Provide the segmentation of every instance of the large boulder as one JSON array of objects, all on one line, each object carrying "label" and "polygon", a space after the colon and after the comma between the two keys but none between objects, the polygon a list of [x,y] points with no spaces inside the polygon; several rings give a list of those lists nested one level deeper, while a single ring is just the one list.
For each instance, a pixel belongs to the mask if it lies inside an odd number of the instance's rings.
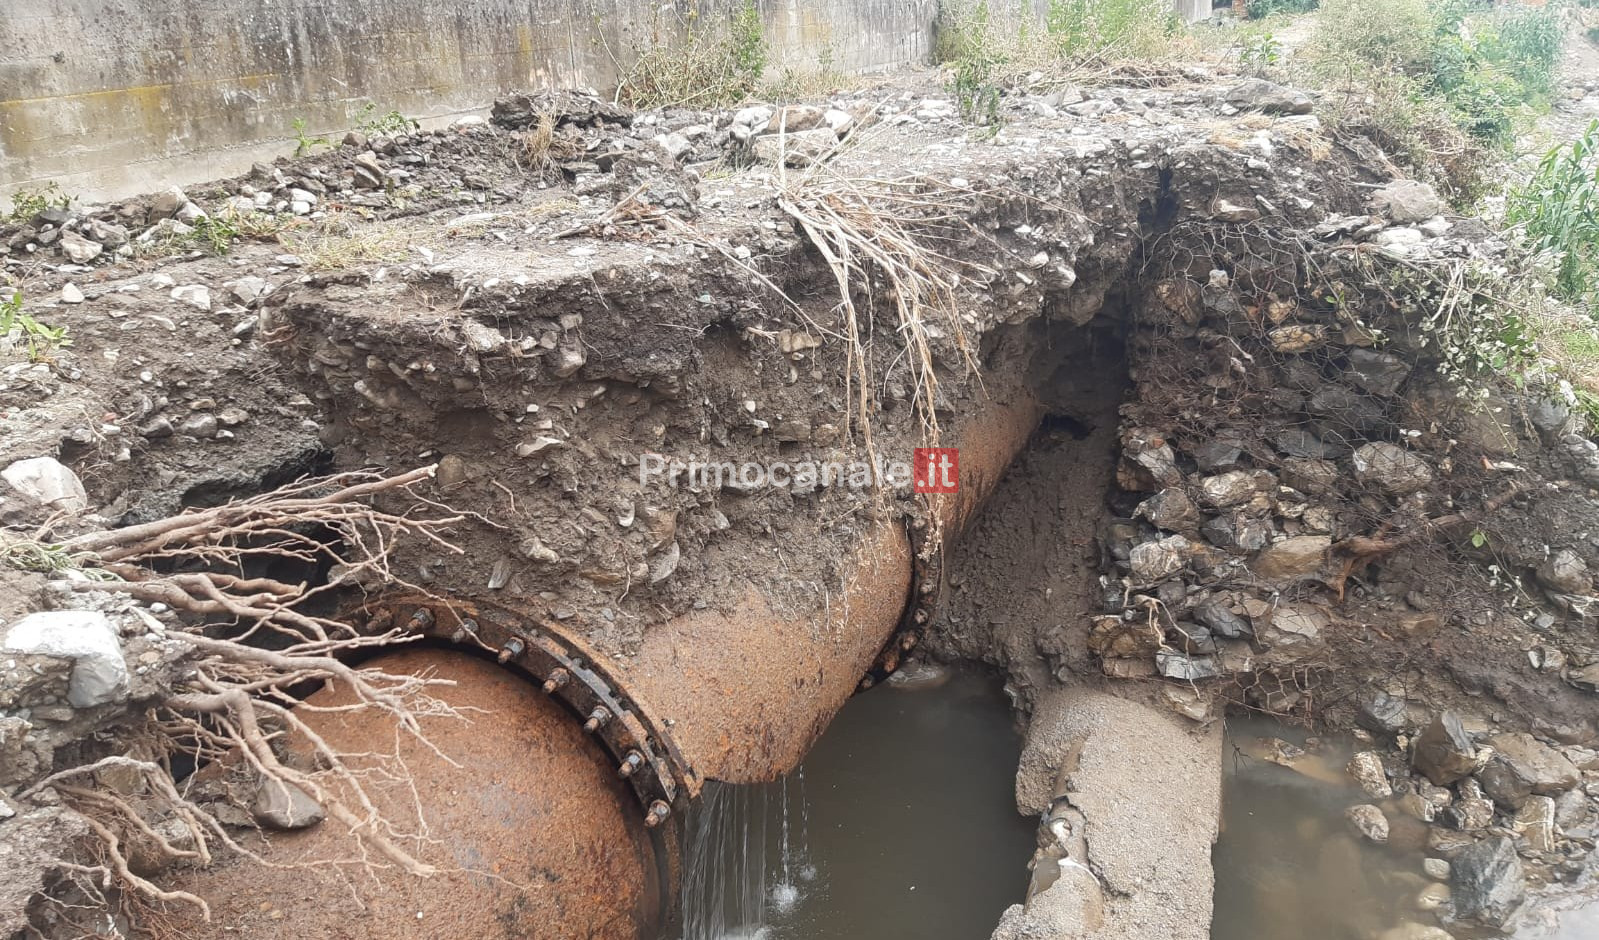
[{"label": "large boulder", "polygon": [[1558,795],[1577,786],[1582,780],[1581,773],[1574,764],[1561,753],[1525,733],[1508,733],[1492,736],[1488,742],[1495,750],[1492,764],[1502,766],[1533,794],[1548,796]]},{"label": "large boulder", "polygon": [[1268,113],[1301,115],[1311,113],[1312,101],[1308,94],[1258,78],[1244,81],[1228,89],[1224,96],[1225,103],[1240,110],[1256,110]]},{"label": "large boulder", "polygon": [[1432,469],[1421,457],[1397,445],[1384,442],[1372,442],[1357,448],[1353,456],[1355,475],[1361,482],[1373,485],[1391,495],[1403,495],[1420,490],[1432,482],[1433,476]]},{"label": "large boulder", "polygon": [[76,708],[88,708],[124,700],[127,696],[129,676],[117,631],[105,614],[99,611],[65,610],[38,612],[28,615],[5,629],[2,647],[6,653],[70,661],[71,665],[67,699]]},{"label": "large boulder", "polygon": [[1502,926],[1519,907],[1526,895],[1525,878],[1521,862],[1511,838],[1499,837],[1479,842],[1461,851],[1451,862],[1451,884],[1456,916],[1462,919],[1474,919],[1491,926]]},{"label": "large boulder", "polygon": [[1183,569],[1191,555],[1192,545],[1184,536],[1174,535],[1163,539],[1134,546],[1130,552],[1129,561],[1133,577],[1144,584],[1161,580]]},{"label": "large boulder", "polygon": [[793,167],[804,167],[820,161],[829,155],[838,142],[837,136],[828,126],[806,130],[764,134],[756,138],[753,147],[753,153],[758,160],[774,165],[781,162]]},{"label": "large boulder", "polygon": [[1431,185],[1413,180],[1395,180],[1375,191],[1370,198],[1371,208],[1388,216],[1393,222],[1402,224],[1426,221],[1447,211],[1447,204]]},{"label": "large boulder", "polygon": [[1413,766],[1437,786],[1448,786],[1472,774],[1478,767],[1475,746],[1456,715],[1448,711],[1438,715],[1416,739],[1412,756]]},{"label": "large boulder", "polygon": [[1357,833],[1372,842],[1381,843],[1387,842],[1390,834],[1390,824],[1379,806],[1371,804],[1363,804],[1350,807],[1345,811],[1346,819]]},{"label": "large boulder", "polygon": [[1319,570],[1331,545],[1331,539],[1326,536],[1305,535],[1288,538],[1270,545],[1258,554],[1250,566],[1256,575],[1265,580],[1280,581],[1304,577],[1314,574]]},{"label": "large boulder", "polygon": [[1199,510],[1183,490],[1173,487],[1164,490],[1140,504],[1133,514],[1147,519],[1158,528],[1171,532],[1191,532],[1197,530],[1202,520]]},{"label": "large boulder", "polygon": [[89,502],[82,483],[73,471],[51,457],[43,456],[15,461],[0,471],[0,477],[18,494],[49,509],[67,512],[82,512],[88,508]]},{"label": "large boulder", "polygon": [[321,822],[326,817],[322,805],[298,786],[275,778],[261,777],[258,782],[256,794],[251,807],[252,815],[261,824],[278,830],[293,830],[307,828]]},{"label": "large boulder", "polygon": [[1554,591],[1567,594],[1587,594],[1592,586],[1592,577],[1583,559],[1570,549],[1560,549],[1538,567],[1535,572],[1537,580],[1544,586]]}]

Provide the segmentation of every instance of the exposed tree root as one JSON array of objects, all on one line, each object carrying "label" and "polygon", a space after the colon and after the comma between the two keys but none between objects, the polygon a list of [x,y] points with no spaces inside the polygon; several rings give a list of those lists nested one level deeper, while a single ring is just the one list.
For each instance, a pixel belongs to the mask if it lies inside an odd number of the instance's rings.
[{"label": "exposed tree root", "polygon": [[1327,582],[1338,600],[1342,602],[1348,578],[1368,565],[1405,547],[1464,526],[1478,524],[1510,502],[1520,491],[1520,485],[1512,483],[1507,489],[1487,501],[1478,509],[1462,511],[1424,520],[1415,526],[1398,531],[1391,523],[1385,523],[1376,535],[1346,537],[1332,546],[1333,553],[1343,558],[1337,575]]},{"label": "exposed tree root", "polygon": [[[311,713],[378,709],[427,747],[418,718],[459,714],[430,693],[450,681],[351,666],[339,657],[352,651],[416,640],[402,629],[365,637],[335,619],[303,612],[305,601],[334,586],[376,587],[403,584],[389,564],[394,547],[403,539],[422,540],[447,551],[460,551],[443,536],[447,527],[465,518],[410,489],[434,474],[431,466],[393,477],[361,472],[299,482],[260,496],[137,526],[73,537],[51,548],[92,568],[104,579],[64,582],[77,592],[110,592],[168,605],[191,623],[176,632],[141,610],[152,628],[179,638],[194,650],[193,670],[130,734],[162,758],[185,752],[201,766],[214,761],[242,761],[261,785],[302,790],[349,834],[354,858],[317,864],[356,864],[370,869],[395,868],[423,877],[436,872],[405,846],[425,842],[425,821],[414,833],[383,814],[368,789],[371,780],[406,780],[409,772],[393,753],[345,753],[331,746],[302,717]],[[205,899],[161,887],[131,868],[127,847],[131,838],[166,860],[206,866],[219,846],[264,864],[271,864],[235,841],[214,814],[182,793],[167,762],[115,755],[53,774],[20,795],[26,799],[50,787],[84,816],[99,843],[96,865],[64,860],[62,868],[80,887],[102,895],[113,886],[155,905],[186,902],[210,917]],[[245,574],[246,564],[278,559],[333,566],[329,585],[291,584]],[[311,705],[294,692],[334,684],[349,693],[347,705]],[[288,637],[288,645],[268,650],[250,643],[264,629]],[[113,791],[98,780],[107,771],[134,775],[137,783]],[[391,503],[408,498],[411,506],[396,514],[368,503],[381,494]],[[183,836],[170,835],[174,818]]]}]

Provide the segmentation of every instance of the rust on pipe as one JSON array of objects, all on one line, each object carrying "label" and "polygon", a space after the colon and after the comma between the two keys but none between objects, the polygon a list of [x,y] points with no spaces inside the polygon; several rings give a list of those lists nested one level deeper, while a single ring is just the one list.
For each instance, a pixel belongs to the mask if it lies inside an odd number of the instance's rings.
[{"label": "rust on pipe", "polygon": [[[694,611],[649,630],[639,654],[616,666],[619,682],[652,703],[657,721],[669,721],[677,748],[700,776],[731,782],[768,781],[794,768],[848,697],[853,694],[900,621],[911,586],[912,548],[903,524],[884,519],[873,526],[854,552],[842,597],[815,597],[810,610],[781,614],[752,582],[724,607]],[[970,520],[1042,419],[1043,406],[1018,383],[1006,389],[996,382],[990,387],[993,397],[959,423],[944,440],[959,448],[959,491],[930,501],[941,539],[953,538]]]},{"label": "rust on pipe", "polygon": [[[752,580],[720,607],[694,611],[650,629],[637,656],[613,662],[532,611],[465,600],[441,606],[436,598],[393,598],[373,614],[378,620],[406,617],[418,631],[475,645],[503,666],[440,650],[411,650],[381,659],[386,671],[432,668],[461,684],[441,698],[485,711],[469,726],[426,728],[457,768],[428,753],[407,754],[435,842],[417,848],[423,858],[446,871],[428,882],[395,874],[359,882],[366,913],[338,909],[350,889],[343,884],[312,886],[305,879],[330,877],[326,871],[267,879],[243,862],[197,875],[184,888],[225,900],[239,936],[334,935],[346,937],[471,936],[478,940],[532,936],[650,937],[663,919],[675,876],[678,811],[696,796],[705,776],[736,783],[769,780],[795,767],[850,694],[873,683],[872,664],[892,670],[918,637],[897,627],[927,624],[941,586],[941,545],[967,524],[1040,420],[1043,408],[1017,386],[963,420],[945,441],[960,447],[960,490],[927,502],[930,517],[910,525],[885,517],[870,525],[850,558],[842,596],[816,597],[808,609],[779,611]],[[318,715],[318,729],[336,746],[362,751],[393,735],[392,721],[370,712]],[[325,825],[274,839],[273,860],[316,860],[349,848],[349,836]],[[338,701],[324,691],[313,701]]]},{"label": "rust on pipe", "polygon": [[[306,831],[275,834],[265,853],[272,863],[302,866],[289,870],[266,869],[241,858],[183,877],[177,885],[211,900],[214,922],[178,924],[174,934],[244,937],[335,937],[358,940],[422,937],[522,940],[529,937],[653,938],[662,921],[666,899],[657,848],[643,810],[602,751],[564,708],[510,670],[465,654],[434,649],[414,649],[382,656],[372,664],[397,674],[427,671],[458,684],[437,690],[436,697],[467,711],[465,720],[423,716],[422,729],[454,765],[396,730],[393,719],[373,710],[316,715],[317,729],[336,749],[353,752],[383,751],[397,743],[416,787],[415,802],[407,784],[368,777],[382,810],[404,831],[416,804],[425,808],[426,836],[405,842],[405,848],[441,870],[430,878],[409,877],[390,868],[369,878],[358,865],[315,864],[355,856],[350,834],[332,819]],[[309,700],[318,705],[349,704],[347,692],[326,689]],[[164,917],[191,917],[178,905]]]}]

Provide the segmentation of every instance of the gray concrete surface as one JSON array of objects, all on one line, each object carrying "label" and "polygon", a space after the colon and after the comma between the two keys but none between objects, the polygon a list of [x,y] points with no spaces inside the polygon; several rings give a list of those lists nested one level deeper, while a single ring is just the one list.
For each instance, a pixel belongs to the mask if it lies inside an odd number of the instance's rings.
[{"label": "gray concrete surface", "polygon": [[[0,195],[53,182],[82,198],[105,198],[244,171],[250,163],[292,150],[293,123],[300,118],[309,134],[344,134],[366,103],[435,122],[485,107],[501,92],[546,87],[611,86],[639,50],[682,37],[684,18],[671,10],[697,9],[699,24],[725,24],[739,0],[667,4],[636,0],[10,0],[0,4]],[[773,73],[786,66],[814,68],[824,58],[841,70],[864,71],[924,60],[930,51],[936,0],[760,0]]]},{"label": "gray concrete surface", "polygon": [[1097,940],[1209,940],[1214,886],[1210,852],[1218,832],[1221,798],[1222,729],[1218,722],[1205,729],[1164,710],[1088,688],[1071,688],[1053,693],[1041,702],[1030,723],[1017,778],[1017,805],[1026,813],[1043,812],[1060,792],[1081,820],[1071,848],[1074,857],[1063,864],[1060,877],[1035,896],[1026,909],[1019,905],[1008,910],[995,935],[996,940],[1061,940],[1090,936]]}]

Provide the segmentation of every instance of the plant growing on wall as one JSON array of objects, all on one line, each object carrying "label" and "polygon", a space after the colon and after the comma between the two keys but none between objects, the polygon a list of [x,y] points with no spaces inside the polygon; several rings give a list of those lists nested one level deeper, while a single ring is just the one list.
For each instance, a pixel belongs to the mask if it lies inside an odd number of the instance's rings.
[{"label": "plant growing on wall", "polygon": [[717,34],[690,23],[685,39],[675,45],[657,44],[641,53],[618,85],[617,99],[637,108],[676,106],[714,107],[736,104],[756,91],[767,66],[768,49],[758,8],[753,0],[745,0],[732,18],[725,34]]}]

